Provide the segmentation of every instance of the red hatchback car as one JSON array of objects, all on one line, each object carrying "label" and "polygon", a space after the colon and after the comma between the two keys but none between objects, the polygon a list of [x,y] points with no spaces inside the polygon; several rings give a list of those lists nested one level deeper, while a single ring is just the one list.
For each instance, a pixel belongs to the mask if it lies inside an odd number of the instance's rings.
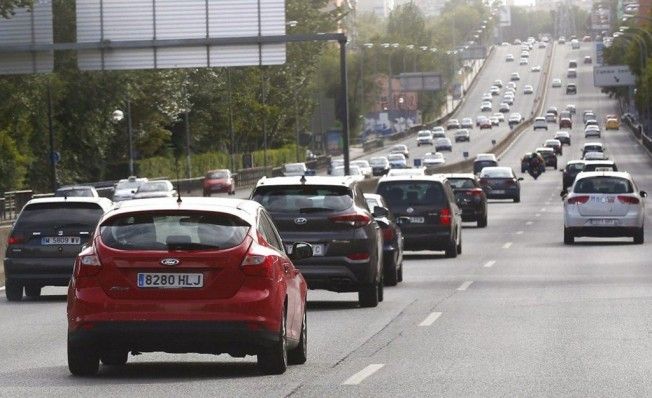
[{"label": "red hatchback car", "polygon": [[203,186],[203,196],[211,196],[212,193],[227,193],[231,195],[235,194],[235,185],[234,176],[229,169],[220,169],[207,172],[202,184]]},{"label": "red hatchback car", "polygon": [[307,287],[305,280],[292,261],[312,256],[312,247],[305,243],[294,243],[291,257],[286,254],[280,237],[266,210],[255,201],[229,199],[185,198],[183,200],[157,199],[122,202],[102,217],[88,246],[77,257],[68,292],[68,367],[73,375],[92,375],[98,372],[100,360],[104,365],[121,366],[126,364],[129,353],[151,352],[229,354],[237,358],[256,354],[259,368],[267,374],[282,374],[289,364],[301,364],[306,361],[307,343],[306,303]]}]

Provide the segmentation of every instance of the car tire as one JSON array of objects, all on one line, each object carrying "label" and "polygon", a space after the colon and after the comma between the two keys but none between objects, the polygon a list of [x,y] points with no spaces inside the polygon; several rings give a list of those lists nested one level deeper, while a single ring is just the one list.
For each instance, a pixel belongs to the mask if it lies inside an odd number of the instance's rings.
[{"label": "car tire", "polygon": [[635,231],[633,238],[634,243],[637,244],[643,244],[644,242],[644,228],[642,227]]},{"label": "car tire", "polygon": [[67,349],[67,353],[68,367],[71,374],[75,376],[92,376],[98,373],[99,367],[99,354],[89,344],[73,343],[68,338]]},{"label": "car tire", "polygon": [[264,348],[257,356],[257,363],[258,367],[264,374],[273,375],[283,374],[287,369],[288,361],[288,357],[286,337],[286,321],[285,309],[281,314],[281,327],[279,333],[279,339],[270,347]]},{"label": "car tire", "polygon": [[21,283],[8,279],[7,278],[5,285],[5,291],[6,297],[8,301],[13,302],[21,301],[23,296],[23,286]]},{"label": "car tire", "polygon": [[516,203],[520,203],[520,194],[518,195],[513,198],[513,202]]},{"label": "car tire", "polygon": [[102,354],[100,358],[101,362],[105,365],[110,366],[124,366],[128,361],[128,356],[129,352],[126,350],[112,350]]},{"label": "car tire", "polygon": [[41,293],[41,286],[31,286],[27,285],[26,287],[25,285],[25,295],[30,298],[35,298],[40,297]]},{"label": "car tire", "polygon": [[456,258],[458,253],[457,252],[457,244],[455,240],[451,240],[448,244],[445,250],[445,257],[448,258]]},{"label": "car tire", "polygon": [[204,191],[203,194],[204,197],[209,197],[211,196],[210,192]]},{"label": "car tire", "polygon": [[572,232],[567,228],[564,228],[564,244],[569,245],[574,244],[574,236]]},{"label": "car tire", "polygon": [[384,257],[384,286],[396,286],[398,282],[398,271],[399,267],[396,260],[398,256],[397,252],[390,256]]},{"label": "car tire", "polygon": [[362,286],[359,291],[358,294],[359,299],[359,303],[362,308],[372,308],[378,306],[378,284],[374,282],[374,284]]},{"label": "car tire", "polygon": [[399,283],[403,281],[403,264],[401,264],[397,272],[397,280]]},{"label": "car tire", "polygon": [[304,364],[307,360],[307,321],[306,306],[304,302],[304,311],[302,323],[301,328],[301,333],[299,342],[298,346],[292,349],[288,353],[288,365],[297,365]]},{"label": "car tire", "polygon": [[460,235],[460,240],[458,245],[457,243],[456,250],[457,254],[460,255],[462,254],[462,239]]},{"label": "car tire", "polygon": [[378,286],[378,301],[379,303],[384,301],[384,277],[381,273],[381,279]]},{"label": "car tire", "polygon": [[488,219],[487,213],[484,213],[481,218],[477,220],[477,227],[480,228],[485,228],[487,227]]}]

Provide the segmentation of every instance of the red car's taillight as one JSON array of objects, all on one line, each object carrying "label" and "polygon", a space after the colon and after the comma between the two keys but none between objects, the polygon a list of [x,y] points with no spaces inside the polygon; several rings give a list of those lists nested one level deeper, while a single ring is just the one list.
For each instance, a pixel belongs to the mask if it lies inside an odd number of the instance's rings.
[{"label": "red car's taillight", "polygon": [[9,245],[19,244],[24,243],[25,239],[23,235],[17,234],[9,236],[7,243]]},{"label": "red car's taillight", "polygon": [[75,275],[78,277],[89,277],[97,275],[100,271],[102,266],[98,256],[93,246],[91,246],[83,251],[79,254],[76,260],[75,269]]},{"label": "red car's taillight", "polygon": [[638,198],[631,196],[622,195],[618,195],[618,199],[621,203],[628,204],[639,204],[639,202],[640,202]]},{"label": "red car's taillight", "polygon": [[335,216],[329,218],[331,222],[338,224],[346,224],[355,228],[365,226],[371,223],[371,217],[365,214],[361,213],[350,213],[352,214],[347,214]]},{"label": "red car's taillight", "polygon": [[479,188],[475,188],[470,191],[470,192],[472,196],[478,198],[482,197],[483,191],[483,190]]},{"label": "red car's taillight", "polygon": [[451,225],[452,217],[452,216],[451,212],[449,208],[444,208],[439,211],[439,223],[443,225]]},{"label": "red car's taillight", "polygon": [[255,248],[255,244],[253,244],[245,256],[241,264],[242,271],[245,275],[263,277],[273,277],[274,272],[274,268],[269,256],[265,254],[256,252]]},{"label": "red car's taillight", "polygon": [[578,196],[572,197],[568,199],[568,204],[583,204],[588,202],[590,197],[587,195],[582,195]]},{"label": "red car's taillight", "polygon": [[396,234],[395,233],[394,229],[392,227],[388,227],[382,230],[383,240],[386,242],[390,241],[394,239]]}]

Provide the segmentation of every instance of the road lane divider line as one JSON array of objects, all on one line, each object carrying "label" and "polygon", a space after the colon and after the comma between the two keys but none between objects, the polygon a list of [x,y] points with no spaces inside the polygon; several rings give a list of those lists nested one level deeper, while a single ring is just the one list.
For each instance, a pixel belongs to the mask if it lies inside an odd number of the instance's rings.
[{"label": "road lane divider line", "polygon": [[535,217],[539,217],[542,215],[540,213],[536,213],[535,216]]},{"label": "road lane divider line", "polygon": [[488,268],[492,267],[496,262],[497,261],[492,260],[485,263],[483,267]]},{"label": "road lane divider line", "polygon": [[532,225],[533,223],[533,221],[528,221],[527,220],[526,225]]},{"label": "road lane divider line", "polygon": [[508,249],[512,246],[513,242],[508,242],[503,245],[503,249]]},{"label": "road lane divider line", "polygon": [[524,231],[518,231],[514,234],[519,235],[525,234],[524,233]]},{"label": "road lane divider line", "polygon": [[3,287],[0,287],[0,291],[4,291],[5,290],[5,286],[1,286]]},{"label": "road lane divider line", "polygon": [[460,291],[464,291],[468,289],[473,283],[473,281],[465,281],[455,290]]},{"label": "road lane divider line", "polygon": [[418,325],[421,327],[427,327],[432,325],[442,314],[441,312],[433,312],[427,317]]},{"label": "road lane divider line", "polygon": [[373,364],[369,365],[359,372],[355,374],[342,383],[342,385],[358,385],[367,378],[372,375],[385,366],[384,364]]},{"label": "road lane divider line", "polygon": [[540,210],[542,212],[546,212],[546,208],[545,207]]}]

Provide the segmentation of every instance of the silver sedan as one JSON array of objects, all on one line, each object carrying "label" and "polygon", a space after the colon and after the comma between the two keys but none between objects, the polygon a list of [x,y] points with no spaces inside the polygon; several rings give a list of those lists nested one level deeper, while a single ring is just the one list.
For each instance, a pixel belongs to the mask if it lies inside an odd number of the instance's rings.
[{"label": "silver sedan", "polygon": [[575,238],[584,236],[599,237],[632,237],[635,244],[642,244],[644,240],[645,201],[648,194],[644,191],[640,191],[629,173],[623,172],[603,171],[605,172],[581,172],[577,176],[570,192],[562,191],[562,195],[564,202],[564,244],[573,244]]}]

